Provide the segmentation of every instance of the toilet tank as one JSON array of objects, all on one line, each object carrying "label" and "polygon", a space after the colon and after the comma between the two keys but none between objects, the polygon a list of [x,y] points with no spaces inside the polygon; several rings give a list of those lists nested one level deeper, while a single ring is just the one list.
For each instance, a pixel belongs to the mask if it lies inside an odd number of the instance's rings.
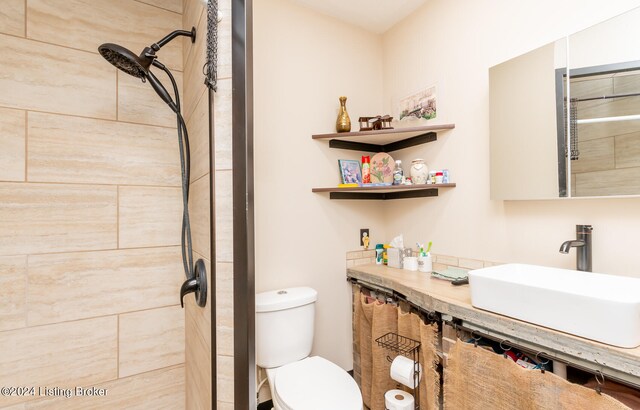
[{"label": "toilet tank", "polygon": [[260,293],[256,295],[256,353],[257,365],[263,368],[272,368],[277,367],[306,358],[310,354],[313,341],[314,327],[315,302],[317,298],[317,291],[308,287],[296,287]]}]

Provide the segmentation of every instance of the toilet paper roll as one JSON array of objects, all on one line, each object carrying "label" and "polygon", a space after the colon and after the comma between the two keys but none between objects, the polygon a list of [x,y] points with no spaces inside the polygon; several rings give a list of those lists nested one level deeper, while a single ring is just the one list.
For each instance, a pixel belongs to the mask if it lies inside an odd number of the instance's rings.
[{"label": "toilet paper roll", "polygon": [[412,395],[404,391],[393,389],[395,390],[390,390],[385,393],[385,403],[386,409],[391,410],[407,410],[414,409],[414,399]]},{"label": "toilet paper roll", "polygon": [[414,371],[415,373],[414,361],[404,356],[397,356],[393,361],[390,368],[390,377],[394,380],[412,389],[416,387],[420,380],[422,372],[422,368],[420,364],[418,364],[418,377],[414,387]]}]

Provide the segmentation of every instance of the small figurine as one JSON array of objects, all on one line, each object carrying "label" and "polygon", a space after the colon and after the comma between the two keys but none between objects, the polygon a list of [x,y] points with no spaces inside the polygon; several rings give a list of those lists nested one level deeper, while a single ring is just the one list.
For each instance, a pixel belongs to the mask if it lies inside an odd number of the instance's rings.
[{"label": "small figurine", "polygon": [[364,250],[368,250],[370,241],[370,237],[369,239],[368,234],[365,230],[362,235],[362,241]]},{"label": "small figurine", "polygon": [[392,119],[394,118],[388,115],[382,116],[379,115],[374,117],[359,117],[360,131],[380,130],[389,129],[394,129],[391,125]]}]

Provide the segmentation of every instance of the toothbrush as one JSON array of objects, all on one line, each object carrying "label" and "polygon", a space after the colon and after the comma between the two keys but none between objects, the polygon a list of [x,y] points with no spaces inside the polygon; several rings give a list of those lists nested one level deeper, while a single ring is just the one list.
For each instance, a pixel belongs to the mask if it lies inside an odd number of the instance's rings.
[{"label": "toothbrush", "polygon": [[426,251],[427,255],[428,255],[432,246],[432,241],[429,241],[428,246]]}]

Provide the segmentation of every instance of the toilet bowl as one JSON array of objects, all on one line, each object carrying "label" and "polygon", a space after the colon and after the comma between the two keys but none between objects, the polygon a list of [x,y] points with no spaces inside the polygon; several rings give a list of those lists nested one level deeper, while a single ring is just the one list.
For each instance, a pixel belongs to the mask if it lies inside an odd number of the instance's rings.
[{"label": "toilet bowl", "polygon": [[314,356],[277,368],[267,369],[267,375],[275,410],[325,410],[329,409],[352,410],[362,410],[362,397],[359,389],[354,379],[344,370],[330,361],[318,356]]},{"label": "toilet bowl", "polygon": [[266,370],[269,385],[275,410],[362,410],[363,406],[361,393],[354,379],[344,370],[330,361],[319,356],[310,356],[314,331],[315,303],[317,299],[317,291],[308,287],[298,287],[260,293],[256,295],[256,351],[257,365]]}]

